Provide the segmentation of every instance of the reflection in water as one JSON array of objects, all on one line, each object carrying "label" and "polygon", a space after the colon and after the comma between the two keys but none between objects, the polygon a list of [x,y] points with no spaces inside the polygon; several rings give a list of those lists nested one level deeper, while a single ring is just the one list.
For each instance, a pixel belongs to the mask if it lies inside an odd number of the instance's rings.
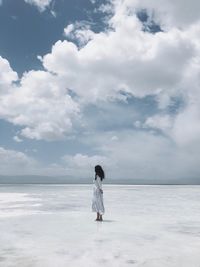
[{"label": "reflection in water", "polygon": [[172,267],[197,267],[200,261],[199,249],[200,245],[200,217],[198,212],[200,208],[200,187],[184,186],[185,187],[167,186],[136,187],[132,186],[104,186],[106,212],[102,221],[95,221],[96,214],[91,212],[91,186],[50,186],[46,186],[16,186],[0,186],[0,227],[1,231],[0,238],[0,266],[7,267],[38,267],[45,266],[50,267],[54,266],[65,267],[82,267],[87,266],[98,267],[102,266],[107,267],[126,266],[142,266],[155,267],[159,266]]}]

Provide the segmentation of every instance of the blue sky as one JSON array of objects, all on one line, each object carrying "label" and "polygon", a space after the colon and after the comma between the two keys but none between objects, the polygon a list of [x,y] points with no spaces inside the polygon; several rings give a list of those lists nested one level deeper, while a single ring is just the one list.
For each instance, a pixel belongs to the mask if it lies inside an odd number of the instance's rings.
[{"label": "blue sky", "polygon": [[[39,12],[37,6],[33,6],[20,0],[15,1],[9,0],[7,1],[3,1],[0,10],[0,24],[1,42],[0,46],[1,56],[9,60],[12,67],[20,76],[25,72],[33,69],[35,70],[39,70],[43,69],[41,62],[37,58],[38,55],[43,55],[49,52],[53,44],[58,40],[64,40],[63,31],[65,26],[76,21],[86,21],[93,22],[93,28],[97,31],[105,25],[101,20],[103,17],[93,12],[97,5],[88,0],[58,1],[52,1],[49,7],[44,12]],[[79,143],[74,144],[70,141],[59,141],[51,142],[37,141],[26,139],[21,143],[18,143],[13,140],[13,136],[20,128],[1,119],[0,125],[1,129],[1,145],[7,148],[23,151],[28,151],[28,154],[35,156],[34,149],[37,149],[38,159],[46,162],[50,162],[55,160],[67,151],[73,152],[85,149],[85,150],[90,149]]]},{"label": "blue sky", "polygon": [[[7,58],[14,69],[18,71],[19,75],[25,71],[33,69],[41,69],[41,64],[36,55],[43,55],[50,51],[53,44],[58,40],[64,40],[63,31],[65,26],[76,21],[83,20],[94,22],[94,27],[96,31],[103,26],[103,23],[98,23],[102,20],[99,15],[92,12],[96,5],[91,3],[91,1],[87,0],[52,1],[49,7],[43,12],[39,12],[37,7],[28,4],[21,0],[10,0],[6,1],[3,1],[0,11],[0,23],[1,41],[0,48],[2,56]],[[55,16],[51,12],[55,12]]]},{"label": "blue sky", "polygon": [[198,30],[200,18],[197,10],[199,6],[198,2],[193,0],[191,6],[178,0],[175,4],[168,0],[159,5],[153,1],[77,0],[70,1],[58,0],[2,0],[0,7],[0,120],[0,144],[1,174],[9,174],[70,175],[74,177],[89,177],[93,175],[94,164],[102,164],[110,178],[151,179],[168,181],[198,179],[199,175],[199,138],[200,134],[199,83],[198,69],[199,65],[199,35]]}]

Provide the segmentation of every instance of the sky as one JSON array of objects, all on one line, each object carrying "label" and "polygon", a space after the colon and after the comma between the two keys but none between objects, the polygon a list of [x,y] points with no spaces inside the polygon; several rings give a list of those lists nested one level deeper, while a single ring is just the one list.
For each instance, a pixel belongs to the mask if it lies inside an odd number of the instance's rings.
[{"label": "sky", "polygon": [[48,175],[53,176],[68,175],[81,178],[93,177],[94,166],[99,163],[105,170],[107,179],[152,179],[169,182],[174,180],[187,181],[200,180],[200,56],[200,18],[199,14],[200,2],[196,0],[187,1],[179,0],[163,0],[159,1],[149,0],[6,0],[0,0],[0,175]]}]

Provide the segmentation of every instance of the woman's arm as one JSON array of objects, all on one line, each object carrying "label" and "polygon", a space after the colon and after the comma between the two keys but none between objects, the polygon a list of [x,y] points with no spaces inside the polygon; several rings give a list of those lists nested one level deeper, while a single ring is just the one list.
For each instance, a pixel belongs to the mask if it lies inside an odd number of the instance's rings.
[{"label": "woman's arm", "polygon": [[97,181],[97,186],[100,192],[103,193],[101,180],[97,175],[96,183]]}]

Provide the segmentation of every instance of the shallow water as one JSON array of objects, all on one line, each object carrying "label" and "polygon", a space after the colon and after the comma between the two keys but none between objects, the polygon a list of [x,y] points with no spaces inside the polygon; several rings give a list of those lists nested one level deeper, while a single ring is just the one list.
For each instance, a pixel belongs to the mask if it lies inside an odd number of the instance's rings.
[{"label": "shallow water", "polygon": [[0,266],[5,267],[61,267],[65,266],[69,267],[100,266],[123,267],[127,266],[162,267],[200,267],[200,186],[162,186],[104,185],[104,193],[105,213],[103,222],[95,222],[95,213],[91,213],[92,185],[11,185],[7,186],[3,185],[0,188]]}]

